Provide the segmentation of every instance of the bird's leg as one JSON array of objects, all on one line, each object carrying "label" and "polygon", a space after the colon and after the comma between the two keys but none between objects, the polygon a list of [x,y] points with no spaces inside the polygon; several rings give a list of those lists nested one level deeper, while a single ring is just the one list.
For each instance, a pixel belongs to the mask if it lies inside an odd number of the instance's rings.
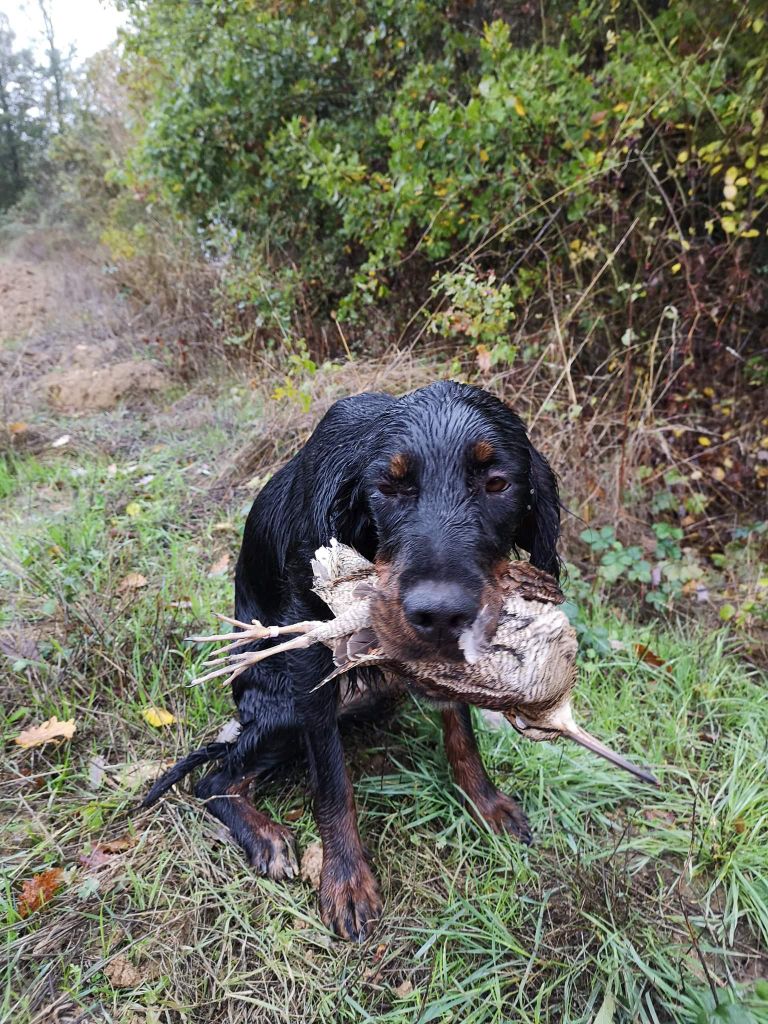
[{"label": "bird's leg", "polygon": [[[310,647],[315,641],[312,631],[321,623],[315,622],[303,622],[287,627],[270,627],[279,633],[298,632],[302,634],[288,641],[256,651],[249,651],[238,653],[221,653],[205,662],[205,666],[214,670],[192,680],[191,685],[196,685],[220,676],[227,676],[226,683],[231,682],[252,665],[282,652]],[[268,633],[266,637],[259,637],[259,639],[265,639],[275,634]],[[223,651],[231,650],[231,646]]]},{"label": "bird's leg", "polygon": [[470,811],[477,821],[488,826],[493,832],[513,834],[526,844],[530,844],[532,836],[525,814],[513,799],[497,789],[488,776],[482,761],[472,726],[469,705],[456,703],[444,708],[442,714],[446,753],[456,784],[466,796]]}]

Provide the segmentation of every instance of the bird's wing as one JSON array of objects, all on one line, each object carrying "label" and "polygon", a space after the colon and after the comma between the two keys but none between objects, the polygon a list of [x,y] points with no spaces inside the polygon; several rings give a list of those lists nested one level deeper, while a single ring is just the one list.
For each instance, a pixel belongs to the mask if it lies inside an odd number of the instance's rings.
[{"label": "bird's wing", "polygon": [[517,594],[526,600],[538,601],[546,603],[561,604],[566,599],[554,577],[527,562],[519,561],[509,561],[505,575],[504,584],[505,589]]}]

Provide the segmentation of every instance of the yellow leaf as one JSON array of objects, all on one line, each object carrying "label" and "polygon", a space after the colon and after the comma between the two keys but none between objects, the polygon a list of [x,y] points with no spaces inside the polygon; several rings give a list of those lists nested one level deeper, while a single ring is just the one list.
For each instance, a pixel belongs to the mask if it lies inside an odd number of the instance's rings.
[{"label": "yellow leaf", "polygon": [[41,724],[22,731],[15,739],[15,743],[23,749],[27,749],[41,745],[52,740],[71,739],[76,729],[76,724],[74,719],[59,721],[55,716]]},{"label": "yellow leaf", "polygon": [[13,435],[17,435],[26,432],[28,429],[28,423],[21,421],[16,421],[8,424],[9,432]]},{"label": "yellow leaf", "polygon": [[628,104],[625,102],[619,102],[612,108],[614,113],[621,113],[625,112],[628,108]]},{"label": "yellow leaf", "polygon": [[149,725],[156,728],[172,725],[175,721],[175,717],[168,711],[162,708],[154,706],[150,706],[142,710],[142,716]]},{"label": "yellow leaf", "polygon": [[423,138],[418,138],[415,144],[415,148],[419,151],[422,150],[425,144],[425,139]]},{"label": "yellow leaf", "polygon": [[677,161],[679,164],[683,164],[687,162],[689,158],[689,154],[687,150],[683,150],[678,153],[677,157]]},{"label": "yellow leaf", "polygon": [[721,467],[717,466],[712,469],[712,476],[716,481],[721,482],[725,479],[725,470]]},{"label": "yellow leaf", "polygon": [[676,274],[680,271],[681,267],[681,263],[677,262],[671,266],[671,272],[672,274]]},{"label": "yellow leaf", "polygon": [[517,96],[514,99],[514,108],[517,114],[521,117],[526,117],[526,111],[524,106],[521,100]]},{"label": "yellow leaf", "polygon": [[479,154],[479,158],[483,163],[488,162],[489,158],[488,152],[484,149],[480,149]]},{"label": "yellow leaf", "polygon": [[735,166],[730,166],[725,173],[724,179],[726,184],[733,184],[738,176],[738,170]]},{"label": "yellow leaf", "polygon": [[753,33],[757,34],[761,33],[764,27],[765,23],[763,19],[758,17],[753,20],[752,25]]},{"label": "yellow leaf", "polygon": [[711,446],[712,442],[708,437],[704,436],[699,436],[698,441],[699,445],[703,447],[707,447]]},{"label": "yellow leaf", "polygon": [[729,216],[721,217],[721,226],[726,233],[731,234],[737,230],[737,224],[734,217]]},{"label": "yellow leaf", "polygon": [[133,518],[138,517],[141,513],[141,505],[137,502],[134,501],[129,503],[126,507],[125,512],[128,516]]}]

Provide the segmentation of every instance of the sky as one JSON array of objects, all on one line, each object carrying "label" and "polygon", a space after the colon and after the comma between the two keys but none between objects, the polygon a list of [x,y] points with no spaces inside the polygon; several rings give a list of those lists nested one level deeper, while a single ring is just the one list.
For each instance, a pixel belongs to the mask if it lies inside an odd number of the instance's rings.
[{"label": "sky", "polygon": [[[125,17],[116,11],[110,0],[48,0],[52,13],[57,46],[62,52],[67,52],[70,45],[74,45],[78,64],[116,39],[118,26],[123,23]],[[8,16],[11,27],[16,34],[17,45],[43,49],[42,22],[38,0],[0,0],[0,11]]]}]

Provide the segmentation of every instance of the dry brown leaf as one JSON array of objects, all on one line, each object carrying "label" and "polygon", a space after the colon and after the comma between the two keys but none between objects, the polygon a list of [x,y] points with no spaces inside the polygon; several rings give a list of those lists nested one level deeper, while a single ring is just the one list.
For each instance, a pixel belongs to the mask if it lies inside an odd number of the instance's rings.
[{"label": "dry brown leaf", "polygon": [[635,643],[635,650],[640,660],[654,667],[664,667],[667,663],[662,659],[648,646],[640,643]]},{"label": "dry brown leaf", "polygon": [[645,808],[641,813],[643,818],[648,822],[666,825],[675,825],[677,820],[673,812],[659,808]]},{"label": "dry brown leaf", "polygon": [[304,810],[303,805],[290,810],[282,816],[284,820],[291,823],[298,821],[303,816]]},{"label": "dry brown leaf", "polygon": [[119,989],[126,988],[134,988],[141,984],[144,980],[142,975],[135,966],[130,963],[125,957],[117,956],[104,967],[104,973],[112,986]]},{"label": "dry brown leaf", "polygon": [[39,725],[37,725],[21,731],[15,739],[15,743],[24,749],[32,748],[53,740],[71,739],[76,729],[76,724],[74,719],[59,721],[55,716]]},{"label": "dry brown leaf", "polygon": [[135,839],[129,836],[125,836],[120,838],[95,844],[89,853],[80,854],[78,858],[79,862],[84,868],[93,870],[115,862],[119,855],[132,848],[135,844]]},{"label": "dry brown leaf", "polygon": [[41,907],[47,902],[51,900],[63,883],[63,868],[55,867],[47,870],[28,879],[23,882],[17,905],[17,910],[20,916],[24,918]]},{"label": "dry brown leaf", "polygon": [[305,849],[301,859],[301,874],[302,880],[307,881],[316,892],[320,888],[320,877],[323,860],[322,842],[316,842],[311,844]]},{"label": "dry brown leaf", "polygon": [[407,998],[413,991],[413,984],[407,979],[393,989],[393,994],[399,999]]},{"label": "dry brown leaf", "polygon": [[230,558],[229,554],[225,552],[213,562],[208,571],[208,577],[214,577],[224,575],[228,570]]},{"label": "dry brown leaf", "polygon": [[116,770],[113,775],[118,787],[134,790],[147,783],[155,781],[173,762],[163,761],[140,760],[128,764]]},{"label": "dry brown leaf", "polygon": [[133,591],[147,586],[148,582],[147,578],[142,573],[134,572],[126,575],[119,583],[117,589],[120,593],[128,591]]},{"label": "dry brown leaf", "polygon": [[8,424],[9,432],[13,435],[18,435],[28,431],[28,423],[21,421],[16,421]]}]

